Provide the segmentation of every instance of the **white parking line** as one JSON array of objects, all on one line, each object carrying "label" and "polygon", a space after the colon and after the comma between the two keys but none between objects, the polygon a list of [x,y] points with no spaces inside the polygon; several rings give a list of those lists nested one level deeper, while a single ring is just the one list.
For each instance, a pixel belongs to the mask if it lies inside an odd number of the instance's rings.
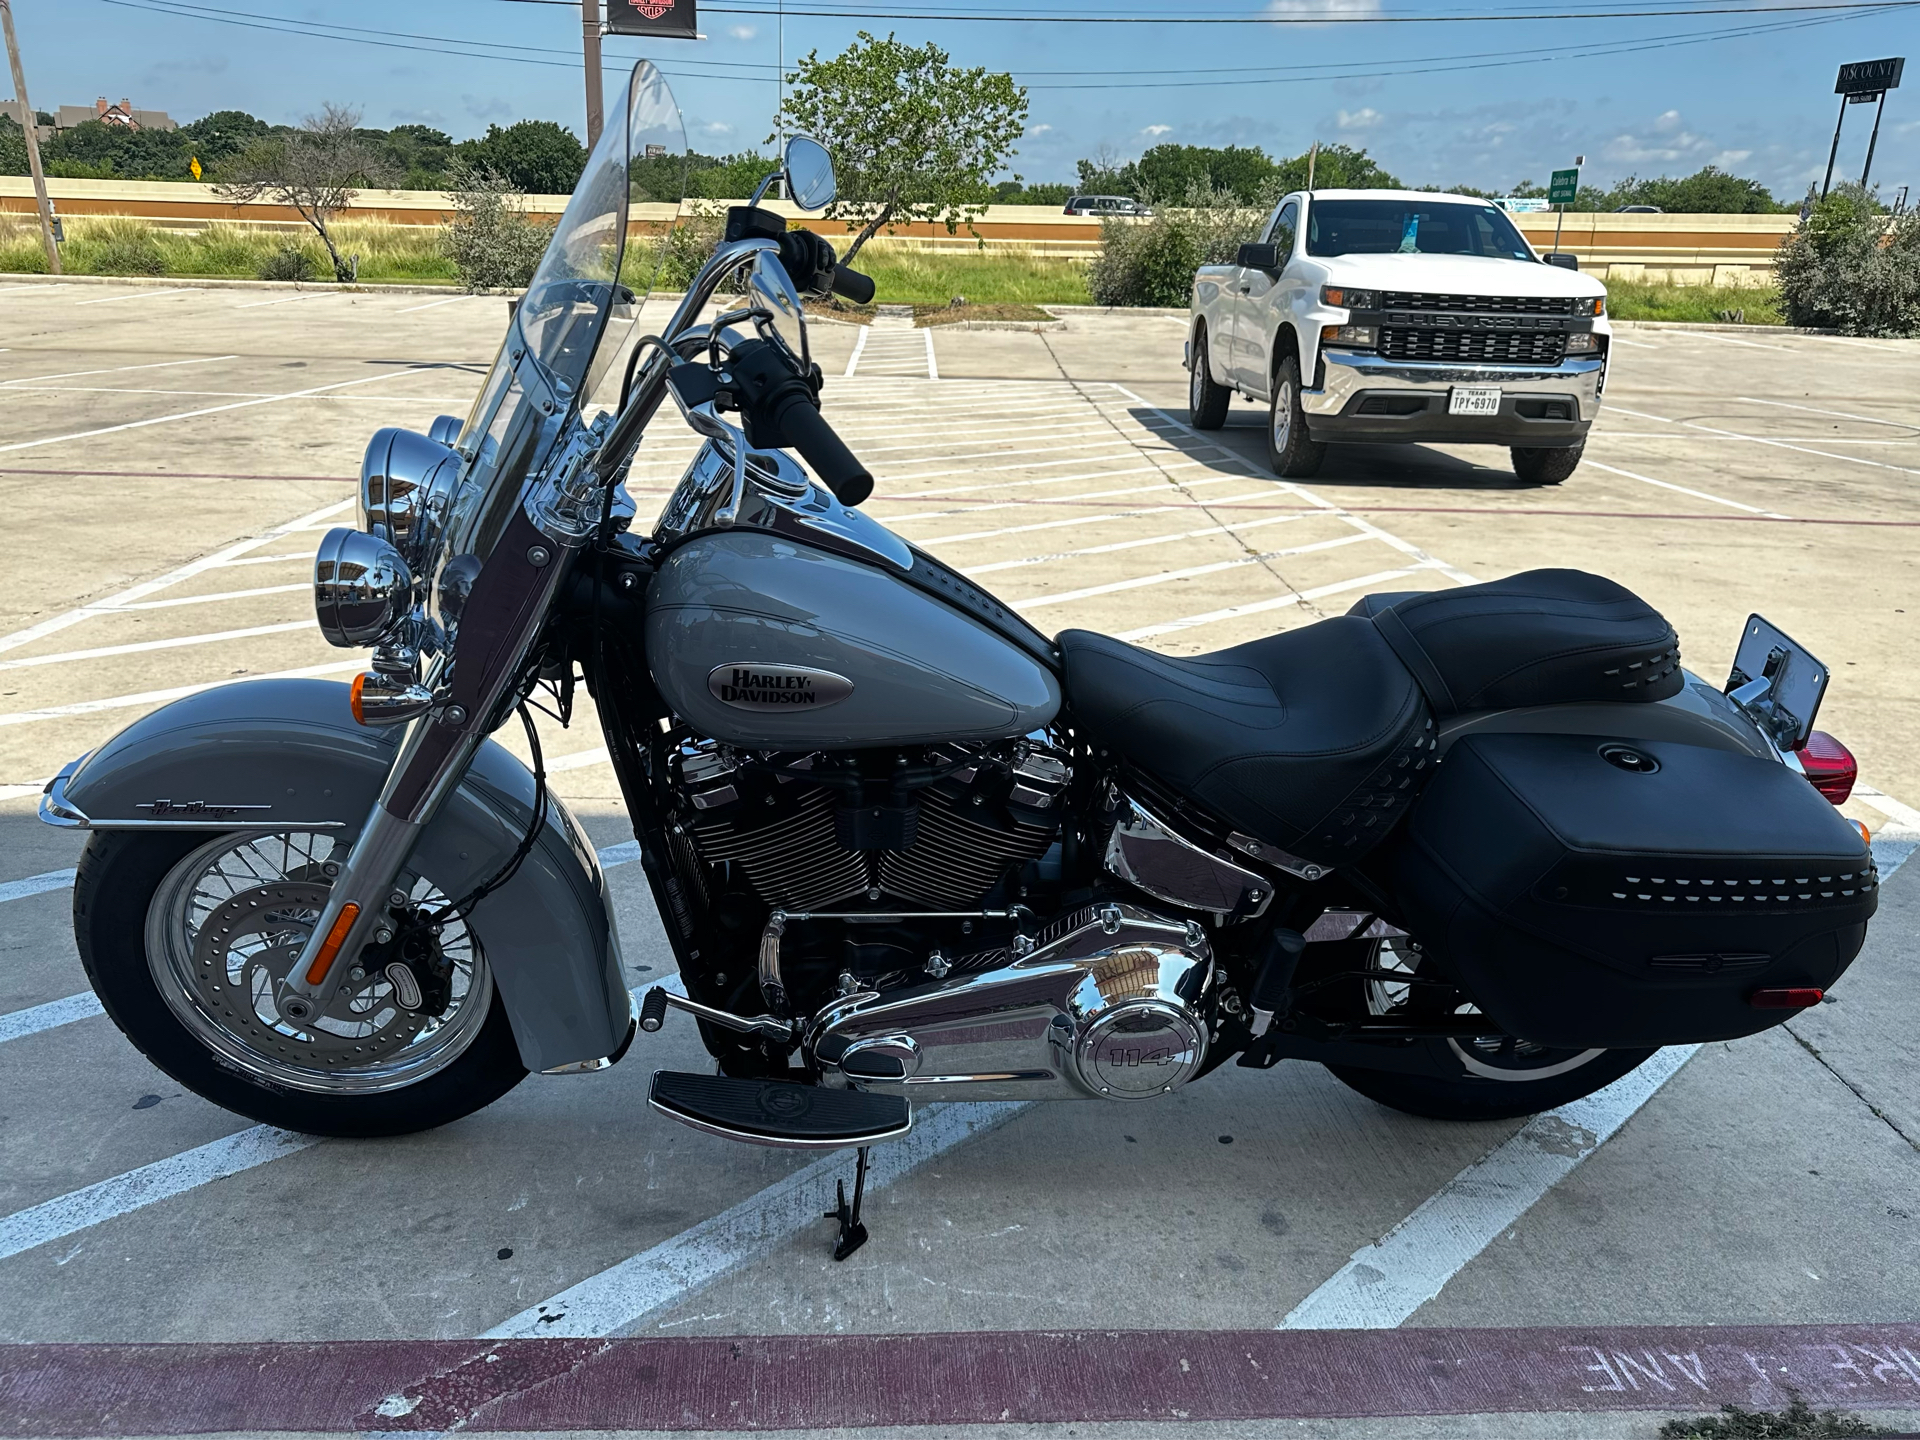
[{"label": "white parking line", "polygon": [[363,669],[366,661],[357,659],[315,666],[237,677],[118,696],[95,699],[0,715],[0,728],[47,720],[164,703],[232,683],[237,679],[258,680],[309,678]]},{"label": "white parking line", "polygon": [[[992,530],[964,532],[925,538],[916,542],[923,548],[1061,528],[1089,526],[1121,519],[1131,519],[1166,513],[1207,509],[1243,501],[1269,498],[1271,489],[1209,499],[1198,497],[1180,502],[1092,515],[1079,515]],[[1075,500],[1102,498],[1113,494],[1164,493],[1167,487],[1162,485],[1131,487],[1122,491],[1070,497]],[[966,513],[1011,508],[1032,502],[1005,502],[998,504],[970,507]],[[1238,476],[1223,476],[1211,481],[1199,480],[1182,482],[1182,488],[1189,489],[1203,485],[1245,478]],[[924,515],[897,518],[935,518],[956,512],[935,512]]]},{"label": "white parking line", "polygon": [[1623,1126],[1699,1048],[1696,1044],[1664,1048],[1630,1074],[1590,1096],[1536,1116],[1515,1135],[1455,1177],[1377,1241],[1354,1253],[1349,1262],[1291,1311],[1277,1329],[1373,1329],[1397,1327],[1438,1294],[1457,1273]]},{"label": "white parking line", "polygon": [[870,326],[862,325],[858,330],[853,348],[843,374],[843,378],[851,378],[855,376],[867,343]]},{"label": "white parking line", "polygon": [[243,400],[229,404],[138,420],[95,429],[0,446],[0,453],[9,453],[50,445],[93,438],[167,423],[291,400],[369,383],[376,383],[429,368],[425,366],[408,366],[397,370],[289,393]]},{"label": "white parking line", "polygon": [[469,299],[483,298],[464,294],[425,303],[396,310],[394,314],[407,314],[431,309]]},{"label": "white parking line", "polygon": [[936,381],[940,379],[936,361],[933,331],[932,327],[923,327],[922,332],[925,343],[925,351],[928,380]]},{"label": "white parking line", "polygon": [[[1813,448],[1786,440],[1751,435],[1696,421],[1677,421],[1666,417],[1628,410],[1614,406],[1622,413],[1684,427],[1722,438],[1728,438],[1750,443],[1786,449],[1792,451],[1907,474],[1920,474],[1920,469],[1877,461],[1860,456],[1841,454]],[[1658,481],[1647,481],[1654,484],[1743,509],[1751,508],[1696,491]],[[1772,518],[1790,518],[1765,511],[1754,511]],[[1647,477],[1631,476],[1637,480]]]},{"label": "white parking line", "polygon": [[1232,606],[1122,632],[1113,637],[1128,642],[1137,642],[1208,625],[1290,607],[1332,595],[1369,587],[1416,573],[1420,568],[1438,568],[1414,566],[1406,568],[1384,571],[1303,591]]},{"label": "white parking line", "polygon": [[97,659],[156,650],[187,647],[317,628],[317,620],[301,620],[188,636],[167,638],[10,660],[0,660],[0,671],[4,671]]},{"label": "white parking line", "polygon": [[[612,1335],[685,1298],[802,1232],[822,1227],[823,1198],[834,1177],[845,1177],[850,1163],[844,1154],[824,1156],[713,1217],[525,1309],[485,1332],[481,1339],[592,1337]],[[973,1138],[1007,1123],[1030,1105],[1022,1102],[969,1102],[930,1106],[919,1113],[908,1136],[874,1149],[865,1188],[869,1195],[895,1183],[920,1165]]]},{"label": "white parking line", "polygon": [[0,904],[70,886],[74,880],[76,872],[72,869],[45,872],[14,881],[0,883]]},{"label": "white parking line", "polygon": [[[985,564],[962,569],[960,574],[972,576],[1056,562],[1084,556],[1109,554],[1216,535],[1237,535],[1250,530],[1312,518],[1309,514],[1296,513],[1164,534]],[[1329,544],[1344,544],[1361,537],[1347,537]]]},{"label": "white parking line", "polygon": [[237,309],[254,308],[298,302],[315,298],[329,298],[329,296],[337,296],[338,292],[311,292],[278,299],[250,303],[233,307]]},{"label": "white parking line", "polygon": [[1041,596],[1011,603],[1009,608],[1020,612],[1207,575],[1283,557],[1326,550],[1368,541],[1375,537],[1357,533],[1329,540],[1209,564],[1136,577],[1058,594]]},{"label": "white parking line", "polygon": [[313,549],[265,556],[251,556],[221,562],[223,568],[297,561],[310,562],[315,558]]},{"label": "white parking line", "polygon": [[156,298],[186,294],[205,293],[204,287],[185,287],[177,288],[167,287],[136,293],[74,302],[82,306],[142,299]]},{"label": "white parking line", "polygon": [[64,281],[42,285],[20,284],[16,283],[0,286],[0,297],[24,294],[34,294],[72,287]]},{"label": "white parking line", "polygon": [[256,1126],[224,1138],[129,1171],[0,1218],[0,1260],[211,1183],[321,1144],[321,1138],[265,1126]]},{"label": "white parking line", "polygon": [[213,363],[241,358],[236,355],[222,355],[193,359],[137,364],[18,378],[0,383],[0,389],[41,381],[145,370],[157,368],[170,368]]},{"label": "white parking line", "polygon": [[1910,430],[1920,430],[1920,426],[1912,422],[1893,421],[1822,408],[1743,396],[1737,398],[1740,402],[1788,409],[1877,425]]},{"label": "white parking line", "polygon": [[1775,512],[1627,470],[1588,458],[1585,462],[1587,466],[1643,483],[1687,495],[1748,513],[1774,519],[1784,519],[1791,518]]},{"label": "white parking line", "polygon": [[92,992],[84,992],[47,1003],[0,1015],[0,1044],[75,1022],[104,1014],[103,1005]]},{"label": "white parking line", "polygon": [[311,581],[301,581],[272,586],[209,593],[116,605],[103,605],[92,607],[93,613],[104,614],[129,613],[235,600],[277,594],[311,591]]},{"label": "white parking line", "polygon": [[[324,506],[282,526],[273,527],[260,535],[226,546],[208,556],[179,567],[152,580],[140,582],[92,604],[79,607],[0,637],[0,652],[12,650],[96,615],[141,607],[134,603],[185,581],[274,540],[325,521],[354,506],[355,500],[344,500]],[[275,589],[305,589],[302,584]]]}]

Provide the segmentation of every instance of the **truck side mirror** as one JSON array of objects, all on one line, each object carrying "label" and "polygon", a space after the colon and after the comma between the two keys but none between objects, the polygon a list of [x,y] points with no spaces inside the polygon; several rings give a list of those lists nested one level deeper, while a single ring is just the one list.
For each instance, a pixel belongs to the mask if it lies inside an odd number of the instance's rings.
[{"label": "truck side mirror", "polygon": [[1281,268],[1276,246],[1270,243],[1243,243],[1238,249],[1237,264],[1243,268],[1254,269],[1269,272],[1276,272]]},{"label": "truck side mirror", "polygon": [[1573,271],[1578,271],[1580,267],[1578,257],[1571,253],[1555,252],[1546,254],[1542,257],[1546,264]]}]

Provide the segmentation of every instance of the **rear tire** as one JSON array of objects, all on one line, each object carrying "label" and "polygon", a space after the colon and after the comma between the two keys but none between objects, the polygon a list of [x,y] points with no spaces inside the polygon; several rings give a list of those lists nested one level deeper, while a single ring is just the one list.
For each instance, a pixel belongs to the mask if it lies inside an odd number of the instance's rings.
[{"label": "rear tire", "polygon": [[1223,426],[1231,398],[1231,391],[1213,381],[1210,372],[1209,348],[1205,328],[1196,331],[1191,354],[1190,391],[1190,425],[1198,430],[1216,430]]},{"label": "rear tire", "polygon": [[1326,455],[1326,444],[1310,440],[1300,396],[1301,377],[1297,358],[1288,354],[1275,369],[1266,438],[1270,465],[1276,475],[1287,478],[1307,478],[1317,473]]},{"label": "rear tire", "polygon": [[1510,453],[1515,474],[1524,483],[1538,486],[1557,485],[1569,478],[1580,463],[1584,450],[1583,442],[1575,446],[1560,448],[1511,447]]},{"label": "rear tire", "polygon": [[[278,946],[264,929],[219,951],[211,976],[174,979],[180,970],[151,944],[183,902],[187,916],[205,912],[179,900],[181,884],[197,885],[206,865],[220,863],[219,846],[246,846],[248,837],[190,832],[103,831],[90,835],[78,867],[74,893],[75,938],[88,978],[111,1019],[147,1058],[195,1094],[256,1121],[310,1134],[340,1137],[386,1137],[430,1129],[477,1111],[505,1094],[526,1076],[506,1013],[477,946],[469,942],[465,993],[434,1022],[381,1019],[397,1009],[381,1000],[377,975],[361,989],[369,1049],[389,1046],[375,1063],[355,1060],[354,1040],[330,1031],[304,1046],[298,1033],[263,1019],[250,995],[275,957],[302,935],[301,901],[281,902],[278,912],[248,925],[277,927]],[[313,863],[289,873],[283,861],[281,877],[259,876],[290,894],[324,894]],[[325,1048],[338,1057],[343,1043],[350,1051],[337,1069],[302,1072],[280,1056]],[[180,1017],[182,1008],[191,1018],[233,1053],[220,1055]],[[466,998],[486,1005],[485,1017],[459,1015]],[[194,947],[205,924],[180,940]],[[219,973],[239,965],[241,982]]]},{"label": "rear tire", "polygon": [[1378,1104],[1424,1118],[1452,1121],[1488,1121],[1533,1115],[1590,1095],[1631,1072],[1657,1052],[1653,1049],[1622,1049],[1545,1053],[1538,1068],[1555,1072],[1542,1079],[1525,1079],[1526,1070],[1513,1069],[1513,1078],[1491,1078],[1466,1068],[1475,1058],[1471,1049],[1445,1040],[1424,1042],[1461,1071],[1457,1079],[1329,1065],[1325,1068],[1345,1084]]}]

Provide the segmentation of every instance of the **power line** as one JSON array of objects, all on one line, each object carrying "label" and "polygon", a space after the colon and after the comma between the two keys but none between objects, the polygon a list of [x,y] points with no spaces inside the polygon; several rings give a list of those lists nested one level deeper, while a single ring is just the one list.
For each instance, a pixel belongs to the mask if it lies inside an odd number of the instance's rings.
[{"label": "power line", "polygon": [[[1565,46],[1382,60],[1365,69],[1357,62],[1327,62],[1290,66],[1228,68],[1226,75],[1243,74],[1249,78],[1110,84],[1032,84],[1027,88],[1039,90],[1202,88],[1396,76],[1402,74],[1505,68],[1549,58],[1590,58],[1717,42],[1863,18],[1875,8],[1865,3],[1841,7],[1837,14],[1716,30]],[[469,58],[572,69],[576,61],[541,61],[528,54],[572,55],[570,49],[371,29],[198,4],[188,0],[101,0],[107,4],[268,31]],[[716,74],[662,67],[663,73],[676,77],[763,82],[779,67],[750,62],[729,62],[690,57],[670,63],[755,72],[748,75]],[[1165,70],[1015,71],[1037,76],[1221,75],[1221,68],[1201,70]],[[476,54],[462,45],[517,53]],[[518,3],[547,3],[543,0],[514,0]]]},{"label": "power line", "polygon": [[[887,19],[962,23],[1250,26],[1410,25],[1660,18],[1730,14],[1782,14],[1831,11],[1894,11],[1914,8],[1920,0],[1806,0],[1797,4],[1747,3],[1701,5],[1695,0],[1683,0],[1687,8],[1442,13],[1427,15],[1356,15],[1348,11],[1291,12],[1285,15],[1259,14],[1203,16],[1187,12],[1155,14],[1011,13],[981,10],[959,13],[922,10],[820,9],[785,9],[786,16],[837,19]],[[707,5],[702,13],[778,17],[778,9]],[[550,5],[577,8],[573,0],[495,0],[499,3]]]}]

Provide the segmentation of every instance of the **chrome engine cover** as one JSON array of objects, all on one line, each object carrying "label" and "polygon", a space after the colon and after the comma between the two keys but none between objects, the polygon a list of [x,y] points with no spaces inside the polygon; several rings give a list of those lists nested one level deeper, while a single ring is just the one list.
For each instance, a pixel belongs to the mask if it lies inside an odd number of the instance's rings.
[{"label": "chrome engine cover", "polygon": [[1109,902],[1084,908],[1047,929],[1031,951],[984,970],[887,994],[859,993],[830,1005],[815,1019],[807,1040],[828,1084],[904,1093],[917,1100],[1103,1098],[1132,1101],[1165,1095],[1197,1074],[1206,1057],[1214,961],[1204,932],[1196,923],[1173,919],[1135,905]]}]

